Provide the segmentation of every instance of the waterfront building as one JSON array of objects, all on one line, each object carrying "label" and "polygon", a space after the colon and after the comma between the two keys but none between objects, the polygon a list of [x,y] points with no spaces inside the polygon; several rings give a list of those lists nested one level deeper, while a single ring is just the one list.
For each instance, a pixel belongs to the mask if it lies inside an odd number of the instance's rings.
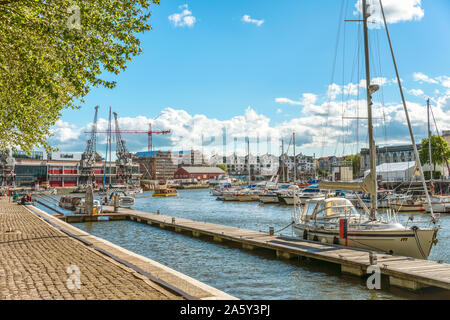
[{"label": "waterfront building", "polygon": [[206,180],[217,179],[221,176],[224,176],[226,173],[221,169],[217,167],[206,167],[182,167],[177,170],[173,176],[176,179],[187,179]]},{"label": "waterfront building", "polygon": [[259,164],[260,166],[259,170],[261,176],[265,176],[270,177],[276,174],[279,168],[279,161],[278,157],[270,154],[265,154],[261,156],[260,155],[260,160]]},{"label": "waterfront building", "polygon": [[[376,146],[376,164],[379,165],[386,163],[393,163],[404,162],[415,161],[414,151],[412,144],[410,145],[389,146],[381,147]],[[370,169],[370,160],[369,149],[365,148],[362,148],[360,153],[361,159],[361,172],[365,172],[366,170]],[[420,150],[422,145],[418,144],[416,149]]]},{"label": "waterfront building", "polygon": [[332,181],[334,181],[349,182],[353,180],[353,166],[352,161],[342,160],[344,159],[339,159],[336,163],[331,166],[331,175]]},{"label": "waterfront building", "polygon": [[[29,156],[26,152],[20,151],[11,153],[14,160],[15,186],[34,186],[37,182],[41,185],[47,184],[51,187],[75,187],[79,185],[79,180],[81,172],[80,165],[81,153],[59,152],[46,153],[42,151],[32,151]],[[94,169],[95,183],[100,186],[103,185],[103,181],[105,174],[105,161],[99,156]],[[106,183],[123,183],[116,176],[116,166],[115,162],[108,162],[106,166]],[[138,165],[134,165],[132,169],[132,181],[138,181],[140,174]]]},{"label": "waterfront building", "polygon": [[333,164],[334,165],[337,165],[338,158],[335,156],[331,156],[327,157],[322,157],[318,159],[319,166],[319,170],[326,172],[331,173]]},{"label": "waterfront building", "polygon": [[172,179],[175,171],[177,170],[177,166],[173,161],[173,159],[171,151],[146,151],[144,152],[137,152],[134,157],[133,161],[139,165],[140,171],[142,174],[142,179],[155,180],[165,180]]},{"label": "waterfront building", "polygon": [[250,174],[253,176],[271,176],[277,173],[279,165],[279,157],[273,155],[267,154],[257,156],[250,154],[250,156],[241,156],[234,154],[224,157],[220,155],[213,155],[210,160],[211,165],[225,164],[227,167],[227,172],[231,175],[248,175],[248,163],[250,166]]},{"label": "waterfront building", "polygon": [[196,166],[209,165],[210,163],[210,159],[204,154],[201,151],[197,150],[190,150],[186,151],[171,151],[172,161],[178,169],[182,166]]}]

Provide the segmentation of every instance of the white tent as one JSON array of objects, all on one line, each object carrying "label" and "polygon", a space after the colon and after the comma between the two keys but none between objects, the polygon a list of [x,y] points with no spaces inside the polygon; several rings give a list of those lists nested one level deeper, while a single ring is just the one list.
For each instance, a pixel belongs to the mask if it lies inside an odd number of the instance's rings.
[{"label": "white tent", "polygon": [[[377,177],[381,176],[381,180],[386,181],[405,181],[414,180],[415,165],[415,161],[411,161],[407,162],[385,163],[377,166],[376,169]],[[370,170],[366,170],[363,176],[367,176],[370,172]]]}]

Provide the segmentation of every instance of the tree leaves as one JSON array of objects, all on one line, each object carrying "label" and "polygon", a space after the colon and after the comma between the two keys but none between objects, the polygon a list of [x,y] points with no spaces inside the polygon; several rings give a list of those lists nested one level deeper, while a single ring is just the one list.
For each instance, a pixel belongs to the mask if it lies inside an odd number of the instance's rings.
[{"label": "tree leaves", "polygon": [[[68,108],[78,108],[77,101],[83,102],[83,98],[88,94],[92,87],[114,88],[117,83],[100,78],[103,71],[117,74],[126,69],[126,63],[142,52],[141,46],[137,34],[150,30],[149,18],[151,17],[150,4],[159,4],[159,0],[98,0],[82,1],[60,0],[0,0],[0,78],[0,149],[10,148],[23,150],[28,152],[41,145],[50,150],[47,140],[51,134],[50,129],[61,115],[62,110]],[[78,6],[81,29],[71,27],[69,20],[76,11],[67,9]]]},{"label": "tree leaves", "polygon": [[[446,158],[450,161],[450,148],[446,140],[442,137],[435,135],[431,135],[431,160],[433,165],[441,165],[445,162],[444,155],[445,151]],[[430,162],[429,155],[429,142],[427,137],[422,140],[422,146],[420,151],[419,149],[419,154],[420,160],[422,165]],[[443,150],[444,147],[444,152]]]}]

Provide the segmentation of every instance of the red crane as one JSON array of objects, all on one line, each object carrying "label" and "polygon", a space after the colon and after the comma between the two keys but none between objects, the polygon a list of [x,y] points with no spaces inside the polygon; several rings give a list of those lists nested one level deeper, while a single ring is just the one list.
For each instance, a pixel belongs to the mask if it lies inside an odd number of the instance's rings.
[{"label": "red crane", "polygon": [[[140,133],[146,133],[148,136],[148,151],[153,151],[153,149],[152,138],[153,134],[168,134],[172,131],[171,130],[167,130],[153,131],[152,129],[152,125],[153,124],[149,123],[149,130],[120,130],[121,135],[122,134],[133,133],[133,134]],[[97,133],[109,133],[109,131],[97,131]],[[111,133],[116,133],[117,131],[112,129]],[[91,131],[87,132],[85,130],[85,133],[89,133]]]}]

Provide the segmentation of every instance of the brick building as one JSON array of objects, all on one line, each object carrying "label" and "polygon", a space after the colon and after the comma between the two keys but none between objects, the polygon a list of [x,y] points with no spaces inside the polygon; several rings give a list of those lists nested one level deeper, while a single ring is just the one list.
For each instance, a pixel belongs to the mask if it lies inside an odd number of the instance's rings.
[{"label": "brick building", "polygon": [[217,167],[180,167],[174,174],[174,179],[190,179],[205,180],[216,179],[220,176],[226,174],[223,170]]}]

